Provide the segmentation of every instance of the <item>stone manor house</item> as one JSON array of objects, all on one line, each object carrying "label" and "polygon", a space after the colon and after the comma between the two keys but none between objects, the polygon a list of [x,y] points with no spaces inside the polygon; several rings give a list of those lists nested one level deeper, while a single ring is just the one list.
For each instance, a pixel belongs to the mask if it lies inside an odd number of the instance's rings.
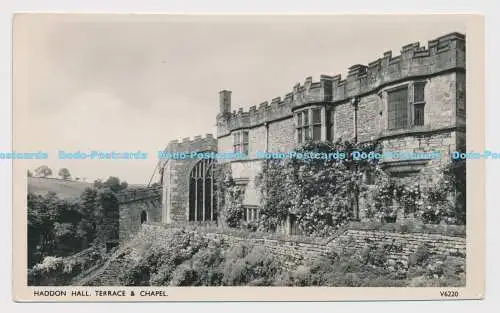
[{"label": "stone manor house", "polygon": [[383,164],[386,171],[403,179],[424,181],[432,179],[434,170],[442,163],[450,161],[450,152],[465,150],[465,131],[466,111],[465,34],[451,33],[429,41],[427,47],[420,47],[419,42],[403,46],[400,55],[394,57],[390,51],[367,65],[357,64],[349,67],[347,77],[321,75],[318,82],[307,76],[303,84],[297,83],[283,98],[278,97],[251,107],[246,112],[242,109],[232,110],[237,106],[231,102],[231,90],[220,90],[219,113],[215,118],[217,125],[217,136],[209,135],[169,142],[166,152],[240,152],[248,154],[248,159],[240,160],[185,159],[164,161],[160,166],[162,189],[162,209],[156,215],[163,224],[192,221],[212,222],[217,220],[217,201],[214,191],[215,175],[213,162],[229,162],[234,181],[244,188],[245,219],[249,221],[258,219],[259,195],[255,185],[255,177],[260,171],[262,159],[252,158],[256,152],[288,152],[307,140],[334,141],[338,138],[360,142],[377,141],[384,151],[423,152],[441,151],[441,159],[401,160],[387,161]]}]

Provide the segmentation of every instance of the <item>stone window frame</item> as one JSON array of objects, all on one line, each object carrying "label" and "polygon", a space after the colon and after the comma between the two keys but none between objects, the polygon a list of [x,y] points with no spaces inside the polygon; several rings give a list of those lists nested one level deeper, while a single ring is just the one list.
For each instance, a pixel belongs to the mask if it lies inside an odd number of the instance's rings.
[{"label": "stone window frame", "polygon": [[[426,85],[427,81],[414,81],[412,85],[413,89],[412,106],[413,106],[412,111],[413,112],[412,117],[412,126],[424,126],[425,124],[425,110],[426,100],[425,95]],[[422,99],[416,99],[416,94],[417,96],[416,89],[417,91],[416,86],[422,86]],[[418,115],[420,115],[420,118],[417,118]]]},{"label": "stone window frame", "polygon": [[313,107],[315,108],[311,108],[311,128],[312,134],[311,139],[314,141],[320,141],[321,139],[321,134],[322,130],[321,130],[323,126],[321,114],[322,114],[321,108]]},{"label": "stone window frame", "polygon": [[334,142],[335,138],[335,124],[336,110],[334,106],[330,107],[327,107],[326,110],[325,124],[326,130],[326,140]]},{"label": "stone window frame", "polygon": [[[187,220],[191,222],[205,222],[209,221],[213,222],[217,220],[217,210],[218,208],[215,189],[216,182],[215,181],[215,165],[216,163],[214,159],[201,159],[193,164],[189,172],[188,181],[188,197]],[[210,206],[207,206],[207,200],[209,200]],[[190,211],[193,205],[193,212]],[[200,195],[199,189],[201,189],[201,193]],[[199,217],[197,213],[201,213]],[[199,195],[202,198],[198,199]]]},{"label": "stone window frame", "polygon": [[248,155],[249,151],[249,130],[245,129],[246,130],[240,130],[233,132],[233,152],[236,153],[242,153],[246,155]]},{"label": "stone window frame", "polygon": [[[425,113],[426,101],[426,89],[428,81],[429,80],[424,79],[420,80],[416,80],[408,81],[395,85],[388,87],[384,89],[379,92],[379,96],[384,99],[384,105],[386,114],[385,123],[385,129],[389,131],[399,131],[416,127],[421,127],[426,125]],[[407,119],[406,126],[397,128],[391,128],[389,124],[389,93],[398,90],[407,88]],[[415,99],[415,86],[419,85],[423,86],[422,93],[424,99]],[[421,123],[416,123],[417,108],[421,114]]]},{"label": "stone window frame", "polygon": [[[387,110],[388,130],[397,130],[407,128],[409,127],[410,114],[409,107],[409,85],[405,85],[387,91]],[[393,103],[391,100],[391,96],[395,95]],[[400,94],[402,92],[405,94]],[[391,113],[394,112],[394,114]]]},{"label": "stone window frame", "polygon": [[[326,119],[325,112],[326,110],[324,104],[318,104],[303,108],[294,112],[295,134],[295,139],[297,144],[300,145],[309,141],[322,141],[326,140]],[[319,134],[319,138],[314,138],[314,128],[320,129]],[[320,120],[315,119],[314,113],[315,109],[319,111]]]},{"label": "stone window frame", "polygon": [[255,206],[250,206],[248,205],[243,207],[244,210],[243,219],[246,222],[255,222],[259,220],[260,216],[260,211],[259,207]]}]

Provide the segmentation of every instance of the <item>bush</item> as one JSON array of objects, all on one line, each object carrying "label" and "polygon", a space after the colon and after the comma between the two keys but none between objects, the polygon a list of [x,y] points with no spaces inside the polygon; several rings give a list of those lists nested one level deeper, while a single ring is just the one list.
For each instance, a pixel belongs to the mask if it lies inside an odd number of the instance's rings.
[{"label": "bush", "polygon": [[367,264],[375,266],[381,267],[385,265],[387,261],[387,256],[386,251],[383,246],[369,245],[363,251],[361,255],[364,264]]},{"label": "bush", "polygon": [[191,259],[186,261],[176,268],[173,273],[170,285],[175,286],[221,286],[223,275],[221,265],[224,260],[221,249],[218,247],[210,247],[199,251]]},{"label": "bush", "polygon": [[148,286],[150,278],[150,269],[147,264],[142,263],[137,265],[126,271],[121,275],[120,280],[122,285],[127,286]]},{"label": "bush", "polygon": [[92,247],[77,254],[67,257],[57,257],[51,256],[45,257],[42,263],[34,265],[32,269],[28,271],[28,285],[47,286],[57,286],[70,285],[72,280],[73,279],[84,271],[97,264],[103,261],[104,257],[99,251],[98,247]]},{"label": "bush", "polygon": [[429,251],[426,245],[420,245],[417,249],[415,253],[411,254],[409,258],[409,266],[425,266],[429,260]]},{"label": "bush", "polygon": [[223,270],[223,284],[227,286],[237,286],[250,284],[256,286],[268,286],[272,285],[280,273],[281,268],[280,264],[261,247],[243,245],[239,245],[229,249],[226,256],[226,261]]},{"label": "bush", "polygon": [[[193,233],[188,233],[181,230],[176,230],[167,238],[165,246],[155,246],[148,249],[136,265],[130,269],[125,269],[119,280],[125,285],[143,286],[154,285],[156,286],[169,284],[173,277],[175,270],[182,264],[193,257],[197,252],[208,247],[208,241],[197,234]],[[180,273],[175,273],[177,281],[181,278]]]}]

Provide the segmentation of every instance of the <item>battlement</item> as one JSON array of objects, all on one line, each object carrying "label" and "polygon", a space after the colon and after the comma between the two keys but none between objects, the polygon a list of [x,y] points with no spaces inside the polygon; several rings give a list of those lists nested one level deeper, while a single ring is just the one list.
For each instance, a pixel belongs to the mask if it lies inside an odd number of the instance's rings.
[{"label": "battlement", "polygon": [[117,194],[117,199],[120,204],[127,203],[144,200],[152,200],[161,198],[161,186],[151,186],[149,187],[140,188],[134,189],[129,189],[121,192]]},{"label": "battlement", "polygon": [[294,108],[316,103],[347,101],[351,98],[374,92],[387,85],[413,77],[421,77],[430,76],[452,69],[465,69],[465,35],[458,33],[450,33],[429,41],[426,47],[421,47],[419,42],[407,44],[401,48],[400,55],[393,56],[392,50],[385,52],[382,57],[366,64],[356,64],[349,67],[347,77],[343,80],[340,74],[332,76],[328,75],[321,75],[319,81],[313,81],[312,77],[306,77],[303,84],[298,83],[293,86],[292,91],[286,94],[283,99],[279,97],[274,98],[270,102],[266,101],[257,106],[251,106],[249,110],[245,112],[241,107],[238,111],[222,112],[217,116],[218,128],[218,136],[222,136],[240,128],[247,128],[289,116]]},{"label": "battlement", "polygon": [[192,139],[188,137],[181,140],[183,141],[176,140],[172,140],[168,145],[165,151],[168,152],[187,152],[216,151],[217,145],[217,141],[212,134],[205,134],[204,137],[200,136],[196,136]]}]

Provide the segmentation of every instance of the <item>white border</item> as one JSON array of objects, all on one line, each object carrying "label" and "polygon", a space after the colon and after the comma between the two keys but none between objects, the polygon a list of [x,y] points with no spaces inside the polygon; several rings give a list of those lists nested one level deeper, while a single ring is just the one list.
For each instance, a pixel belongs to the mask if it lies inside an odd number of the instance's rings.
[{"label": "white border", "polygon": [[[500,51],[496,32],[500,27],[500,15],[494,1],[460,1],[420,0],[416,2],[380,0],[374,1],[335,1],[331,0],[319,1],[308,0],[286,1],[256,0],[241,2],[234,0],[191,1],[145,0],[138,1],[128,0],[105,1],[101,0],[72,1],[67,0],[5,0],[0,3],[1,42],[0,49],[0,98],[0,151],[11,150],[11,13],[19,11],[82,12],[156,12],[160,11],[186,13],[388,13],[445,12],[481,13],[486,15],[486,147],[495,151],[500,151],[500,142],[496,141],[500,132],[498,123],[495,119],[500,109],[493,94],[500,86],[496,69],[500,69],[498,57]],[[233,312],[244,309],[253,311],[266,310],[300,311],[375,312],[401,311],[410,312],[434,311],[438,308],[458,312],[470,312],[478,310],[485,312],[493,312],[498,298],[499,259],[498,254],[498,232],[494,234],[500,215],[496,208],[499,202],[493,197],[498,194],[498,184],[493,180],[499,176],[500,161],[487,161],[486,166],[486,225],[487,229],[486,244],[487,267],[486,272],[486,299],[482,301],[449,301],[445,303],[422,301],[391,302],[325,303],[233,303],[220,304],[186,303],[144,303],[38,304],[21,304],[12,302],[11,285],[12,227],[11,223],[12,193],[11,163],[3,161],[0,165],[0,198],[3,202],[1,213],[2,228],[2,251],[4,256],[0,268],[2,299],[7,302],[1,307],[7,312],[18,312],[35,309],[40,312],[119,312],[136,312],[143,309],[152,312],[203,310],[212,310],[219,312]]]}]

